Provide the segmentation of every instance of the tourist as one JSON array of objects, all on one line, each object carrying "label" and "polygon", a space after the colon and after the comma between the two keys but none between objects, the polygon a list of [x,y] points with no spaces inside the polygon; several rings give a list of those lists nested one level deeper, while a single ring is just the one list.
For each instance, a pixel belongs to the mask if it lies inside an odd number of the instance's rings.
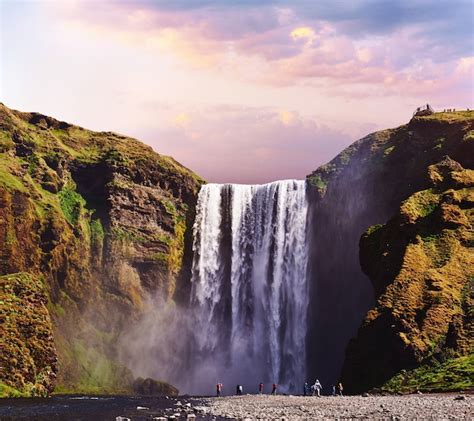
[{"label": "tourist", "polygon": [[309,391],[308,388],[309,390],[309,386],[307,382],[304,383],[303,394],[305,396],[307,396]]},{"label": "tourist", "polygon": [[271,393],[272,395],[276,395],[277,393],[277,384],[273,383],[272,387],[272,391]]},{"label": "tourist", "polygon": [[263,394],[264,390],[264,384],[262,383],[259,384],[259,388],[258,391],[259,389],[259,394]]},{"label": "tourist", "polygon": [[333,385],[332,388],[332,396],[336,396],[336,385]]},{"label": "tourist", "polygon": [[221,396],[222,386],[223,386],[222,383],[217,383],[216,386],[216,393],[217,397],[220,397]]},{"label": "tourist", "polygon": [[343,387],[342,383],[338,383],[336,390],[338,395],[341,396],[343,396]]},{"label": "tourist", "polygon": [[321,398],[320,391],[321,393],[322,386],[318,378],[315,382],[315,384],[313,386],[314,390],[319,398],[320,396]]}]

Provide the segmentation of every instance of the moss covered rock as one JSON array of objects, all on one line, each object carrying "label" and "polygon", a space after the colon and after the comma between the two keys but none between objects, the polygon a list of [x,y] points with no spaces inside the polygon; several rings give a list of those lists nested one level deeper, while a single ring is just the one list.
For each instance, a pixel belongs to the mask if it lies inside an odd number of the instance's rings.
[{"label": "moss covered rock", "polygon": [[[132,375],[119,361],[116,344],[121,332],[131,320],[137,320],[150,302],[150,297],[157,295],[164,299],[172,299],[186,291],[190,268],[191,229],[197,195],[203,180],[168,156],[160,155],[139,141],[112,132],[94,132],[36,113],[25,113],[11,110],[0,103],[0,276],[24,271],[34,279],[42,279],[48,315],[51,319],[57,364],[52,371],[57,373],[56,390],[63,392],[120,392],[132,390]],[[27,346],[19,336],[17,363],[23,365],[29,383],[36,372],[26,352]],[[2,372],[0,381],[15,387]],[[56,383],[53,378],[45,389],[49,393]],[[13,363],[5,362],[5,373],[13,367]],[[19,382],[17,390],[26,390]]]},{"label": "moss covered rock", "polygon": [[133,383],[133,391],[139,395],[148,396],[170,396],[175,397],[179,395],[179,390],[167,383],[159,381],[149,378],[144,379],[142,378],[137,378]]},{"label": "moss covered rock", "polygon": [[[399,211],[400,204],[410,198],[405,204],[404,217],[408,220],[416,218],[421,214],[430,215],[437,205],[438,193],[431,190],[438,187],[433,178],[442,177],[446,170],[457,179],[467,176],[467,171],[459,172],[431,167],[447,156],[467,170],[474,168],[474,143],[471,136],[474,131],[474,111],[467,112],[438,113],[425,117],[415,117],[409,123],[396,128],[375,132],[357,141],[331,161],[308,176],[310,249],[309,263],[311,304],[309,312],[308,359],[308,373],[310,377],[319,378],[323,384],[333,384],[339,378],[344,361],[347,344],[356,334],[367,312],[375,306],[374,286],[378,295],[397,275],[390,272],[393,266],[385,268],[387,277],[373,284],[361,269],[359,257],[359,244],[361,236],[370,226],[374,232],[373,240],[381,233],[378,229]],[[443,212],[452,220],[456,219],[460,222],[465,217],[454,207],[443,205]],[[456,186],[457,180],[446,180],[452,187]],[[448,187],[438,186],[441,192],[448,191]],[[401,244],[399,240],[390,247],[395,248]]]},{"label": "moss covered rock", "polygon": [[46,287],[43,281],[37,277],[27,273],[18,273],[0,276],[0,335],[1,341],[0,364],[2,388],[0,390],[1,396],[46,396],[54,389],[58,368],[57,353],[53,338],[53,331],[52,322],[47,307],[48,299]]},{"label": "moss covered rock", "polygon": [[[449,390],[457,388],[474,388],[472,368],[464,370],[458,370],[455,381],[446,376],[442,377],[440,373],[447,372],[453,358],[469,355],[474,351],[473,299],[474,261],[473,245],[474,205],[474,171],[465,169],[458,163],[446,157],[439,163],[428,168],[432,183],[431,188],[415,193],[402,203],[398,214],[386,224],[368,230],[362,237],[360,243],[360,257],[362,268],[372,281],[377,301],[375,308],[368,312],[356,338],[349,344],[342,379],[349,391],[356,393],[371,389],[393,390],[410,391],[418,389]],[[472,357],[461,360],[463,366],[472,364]]]}]

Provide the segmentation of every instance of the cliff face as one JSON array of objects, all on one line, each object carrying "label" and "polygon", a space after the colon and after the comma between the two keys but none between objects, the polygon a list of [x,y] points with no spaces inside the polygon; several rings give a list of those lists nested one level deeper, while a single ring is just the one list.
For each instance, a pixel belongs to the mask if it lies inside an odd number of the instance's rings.
[{"label": "cliff face", "polygon": [[[398,213],[384,225],[372,226],[362,237],[360,243],[360,256],[362,268],[372,281],[377,298],[376,307],[368,312],[356,337],[348,347],[342,378],[348,390],[356,393],[376,387],[388,390],[423,390],[474,387],[472,374],[456,380],[443,378],[430,382],[428,380],[409,383],[411,375],[404,372],[400,378],[386,385],[387,381],[402,371],[416,368],[428,362],[434,372],[438,363],[457,357],[465,356],[473,352],[474,325],[473,307],[474,254],[472,249],[474,238],[473,232],[474,218],[474,171],[463,169],[459,163],[447,158],[438,164],[430,166],[428,171],[432,184],[429,189],[415,193],[402,203]],[[456,368],[451,375],[456,376]]]},{"label": "cliff face", "polygon": [[[124,324],[131,319],[137,319],[148,304],[150,296],[156,294],[166,299],[176,295],[182,283],[189,275],[191,227],[196,199],[202,180],[171,158],[160,155],[136,140],[108,132],[93,132],[35,113],[21,113],[0,105],[0,269],[2,292],[2,344],[14,354],[21,350],[15,358],[4,358],[0,375],[5,389],[12,388],[27,394],[60,391],[116,392],[130,389],[133,380],[129,371],[117,362],[116,340]],[[18,300],[23,300],[22,279],[34,286],[27,305],[19,313]],[[46,340],[44,352],[28,349],[39,330]]]},{"label": "cliff face", "polygon": [[[365,315],[374,305],[374,299],[378,298],[370,281],[361,269],[359,258],[359,241],[362,234],[371,226],[384,223],[396,213],[401,203],[415,193],[432,187],[432,182],[428,174],[428,168],[432,165],[438,163],[447,155],[467,169],[474,167],[474,112],[459,112],[455,113],[437,113],[431,116],[413,118],[409,124],[393,129],[374,133],[356,142],[327,164],[308,176],[310,198],[312,243],[310,247],[311,304],[309,317],[310,323],[308,342],[308,364],[310,377],[316,377],[330,385],[338,380],[344,362],[346,346],[351,338],[355,336]],[[352,370],[347,362],[345,372]],[[351,383],[345,373],[343,379]],[[380,293],[378,285],[375,290]]]}]

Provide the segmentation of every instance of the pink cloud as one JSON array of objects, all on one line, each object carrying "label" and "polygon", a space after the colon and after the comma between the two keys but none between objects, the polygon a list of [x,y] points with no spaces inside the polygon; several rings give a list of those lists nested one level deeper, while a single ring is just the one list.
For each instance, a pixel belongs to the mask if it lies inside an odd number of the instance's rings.
[{"label": "pink cloud", "polygon": [[[213,7],[185,9],[166,9],[138,3],[100,3],[99,7],[90,8],[88,4],[79,2],[74,9],[69,10],[69,17],[78,24],[94,28],[120,37],[125,41],[160,49],[176,56],[194,66],[211,68],[217,71],[229,71],[229,65],[234,68],[253,67],[252,58],[259,59],[258,70],[236,72],[235,76],[262,84],[288,85],[306,81],[323,80],[335,94],[345,92],[348,85],[369,85],[377,88],[365,90],[366,94],[392,94],[401,90],[429,96],[434,88],[451,88],[455,85],[469,86],[468,75],[455,74],[457,58],[442,62],[446,47],[433,45],[433,41],[423,34],[421,29],[415,23],[369,40],[357,39],[345,32],[349,24],[339,24],[313,19],[302,22],[292,10],[266,6],[239,8]],[[313,35],[310,43],[307,38],[290,36],[297,28],[305,28]]]},{"label": "pink cloud", "polygon": [[157,150],[164,151],[179,158],[183,164],[193,169],[209,181],[251,183],[260,183],[285,178],[303,178],[315,168],[331,159],[337,150],[341,150],[351,142],[350,138],[342,132],[317,123],[314,119],[303,118],[297,112],[291,111],[245,107],[220,106],[190,113],[189,126],[185,128],[155,128],[142,131],[137,134]]}]

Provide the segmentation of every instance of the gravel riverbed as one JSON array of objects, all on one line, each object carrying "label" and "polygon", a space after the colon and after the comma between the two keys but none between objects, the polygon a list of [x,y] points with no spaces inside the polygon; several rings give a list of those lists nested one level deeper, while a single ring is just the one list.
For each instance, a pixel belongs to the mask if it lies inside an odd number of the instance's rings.
[{"label": "gravel riverbed", "polygon": [[472,403],[474,395],[444,394],[425,394],[423,395],[388,396],[380,396],[320,397],[255,395],[237,396],[204,399],[200,404],[206,408],[206,412],[210,415],[236,419],[372,419],[405,420],[420,419],[429,420],[452,419],[474,419]]}]

